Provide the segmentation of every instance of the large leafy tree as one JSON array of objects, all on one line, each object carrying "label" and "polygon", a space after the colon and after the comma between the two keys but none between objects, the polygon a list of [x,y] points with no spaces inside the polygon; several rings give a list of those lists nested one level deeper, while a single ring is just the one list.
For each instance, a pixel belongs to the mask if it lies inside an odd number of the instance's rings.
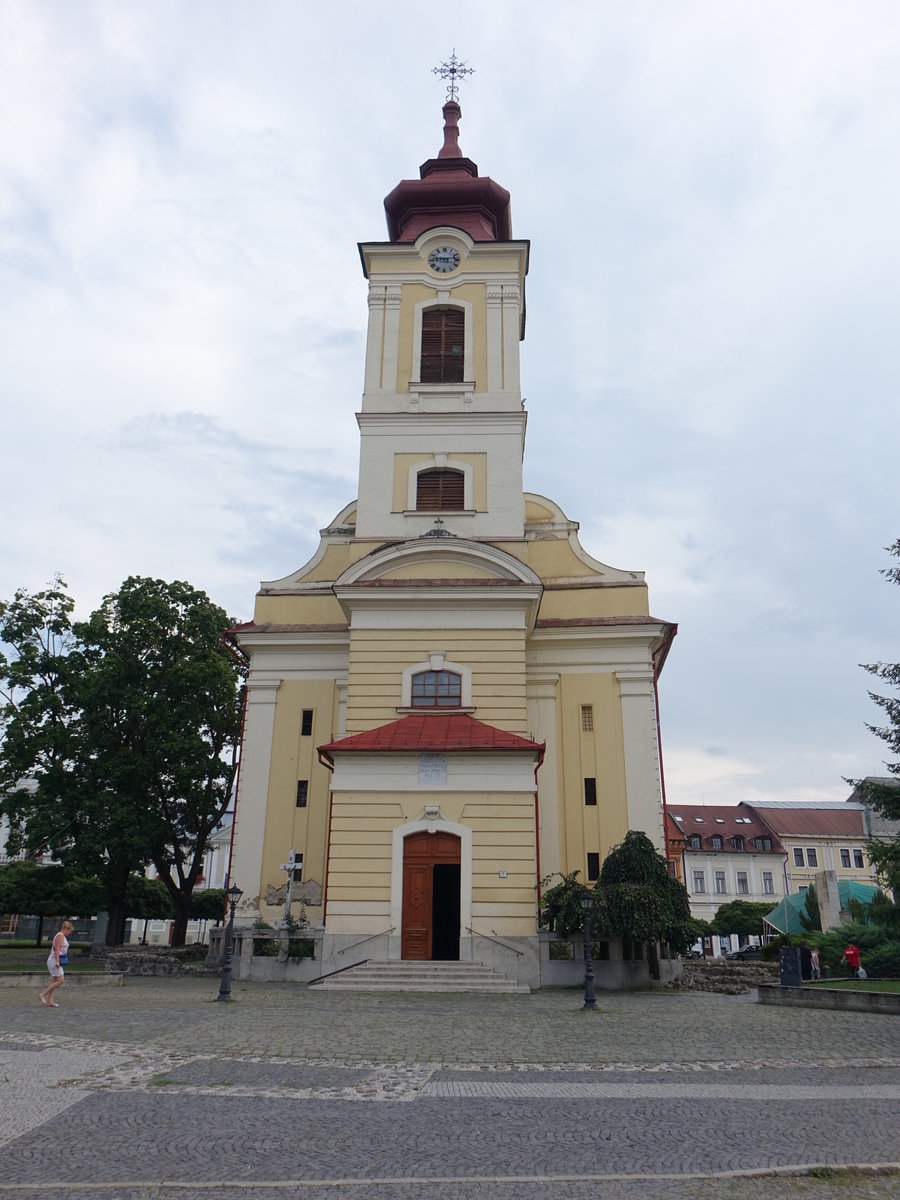
[{"label": "large leafy tree", "polygon": [[62,583],[34,596],[18,592],[14,603],[0,607],[0,638],[10,646],[9,658],[0,660],[0,677],[5,683],[0,812],[6,813],[18,842],[31,852],[49,851],[73,872],[100,878],[109,912],[108,944],[124,940],[129,878],[152,861],[173,902],[173,944],[183,944],[194,886],[199,878],[210,836],[227,807],[235,771],[240,719],[239,668],[221,640],[231,621],[225,612],[189,584],[131,577],[84,623],[71,623],[72,604]]},{"label": "large leafy tree", "polygon": [[173,944],[183,946],[193,890],[200,876],[209,839],[227,809],[236,767],[240,725],[240,668],[224,644],[222,635],[233,622],[224,611],[188,583],[131,577],[84,623],[76,626],[85,668],[75,674],[84,740],[90,751],[83,761],[92,807],[99,808],[107,830],[115,830],[115,845],[123,889],[133,863],[151,860],[172,901],[174,914]]},{"label": "large leafy tree", "polygon": [[[864,670],[877,679],[890,690],[889,694],[870,691],[869,696],[884,714],[884,723],[867,725],[869,729],[887,745],[893,758],[884,765],[892,778],[855,780],[858,796],[888,820],[900,821],[900,663],[877,662],[863,665]],[[870,857],[879,874],[891,887],[896,895],[900,893],[900,838],[874,840],[868,847]],[[881,573],[892,583],[900,585],[900,565],[883,568]],[[886,549],[900,561],[900,538]]]},{"label": "large leafy tree", "polygon": [[[691,919],[688,895],[683,885],[669,875],[665,859],[656,850],[646,834],[633,830],[612,850],[603,863],[598,882],[589,890],[593,900],[591,912],[591,930],[595,936],[618,937],[632,940],[667,942],[676,953],[683,951],[696,939],[696,923]],[[583,930],[584,916],[579,897],[586,889],[578,880],[578,871],[561,877],[561,882],[541,894],[541,923],[565,936]]]},{"label": "large leafy tree", "polygon": [[739,937],[762,936],[764,931],[763,920],[776,906],[772,903],[766,903],[742,901],[733,901],[722,905],[718,908],[711,923],[712,932],[721,935],[737,934]]}]

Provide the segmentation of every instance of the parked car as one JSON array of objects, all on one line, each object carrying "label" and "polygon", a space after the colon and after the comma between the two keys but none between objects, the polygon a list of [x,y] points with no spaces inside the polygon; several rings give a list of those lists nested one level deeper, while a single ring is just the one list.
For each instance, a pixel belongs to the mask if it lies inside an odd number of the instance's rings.
[{"label": "parked car", "polygon": [[729,952],[725,956],[726,960],[751,961],[762,959],[762,951],[760,946],[748,945]]}]

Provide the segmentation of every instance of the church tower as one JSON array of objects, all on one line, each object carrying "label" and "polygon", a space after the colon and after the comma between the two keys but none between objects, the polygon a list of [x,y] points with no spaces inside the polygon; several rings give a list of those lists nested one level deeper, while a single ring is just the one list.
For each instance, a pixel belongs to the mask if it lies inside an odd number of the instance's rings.
[{"label": "church tower", "polygon": [[665,849],[654,683],[676,629],[650,617],[643,574],[610,568],[585,554],[576,527],[553,501],[523,491],[525,419],[518,371],[530,243],[512,237],[509,194],[464,156],[459,146],[460,110],[453,73],[440,151],[385,198],[388,240],[359,245],[369,311],[361,411],[359,494],[324,531],[314,559],[284,579],[261,584],[253,621],[231,633],[250,666],[231,873],[261,917],[277,921],[285,910],[285,862],[294,861],[289,904],[302,901],[318,937],[318,974],[351,964],[362,940],[369,960],[466,960],[486,963],[533,987],[544,977],[537,918],[540,877],[579,870],[583,879],[596,878],[604,855],[634,827]]}]

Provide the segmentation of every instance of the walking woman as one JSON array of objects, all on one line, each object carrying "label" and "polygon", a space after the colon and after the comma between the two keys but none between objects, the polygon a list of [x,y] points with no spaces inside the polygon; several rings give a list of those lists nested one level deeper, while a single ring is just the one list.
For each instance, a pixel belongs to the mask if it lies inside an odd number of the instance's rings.
[{"label": "walking woman", "polygon": [[74,925],[69,921],[64,921],[60,930],[54,937],[50,953],[47,962],[47,967],[51,977],[51,982],[44,991],[39,994],[39,1000],[45,1006],[59,1007],[58,1003],[54,998],[54,993],[64,984],[64,968],[68,961],[68,934],[73,931]]}]

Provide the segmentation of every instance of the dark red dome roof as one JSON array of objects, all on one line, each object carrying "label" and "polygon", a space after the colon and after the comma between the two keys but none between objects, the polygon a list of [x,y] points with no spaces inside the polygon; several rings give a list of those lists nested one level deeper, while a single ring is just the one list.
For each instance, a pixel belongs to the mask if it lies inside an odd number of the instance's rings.
[{"label": "dark red dome roof", "polygon": [[420,179],[401,181],[384,200],[389,237],[392,242],[413,242],[426,230],[440,226],[450,226],[461,229],[477,242],[511,240],[512,235],[509,193],[488,177],[479,178],[477,166],[472,160],[463,156],[458,144],[458,123],[462,110],[456,101],[448,101],[444,106],[444,144],[437,158],[427,160],[420,168]]}]

